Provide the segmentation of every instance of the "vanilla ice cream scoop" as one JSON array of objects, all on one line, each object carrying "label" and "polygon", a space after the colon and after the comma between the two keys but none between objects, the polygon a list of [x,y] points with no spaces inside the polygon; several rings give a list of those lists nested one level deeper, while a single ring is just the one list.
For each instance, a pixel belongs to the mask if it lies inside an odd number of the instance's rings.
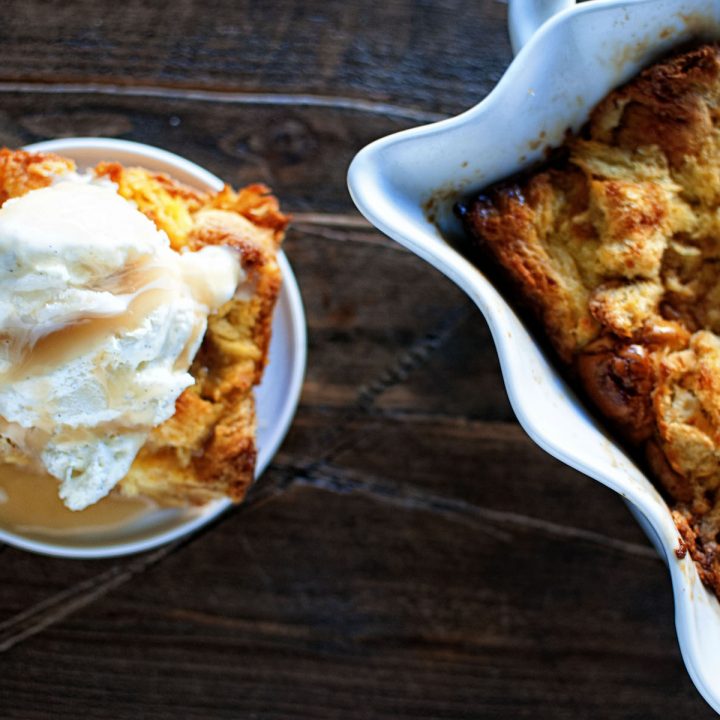
[{"label": "vanilla ice cream scoop", "polygon": [[0,450],[25,455],[60,480],[60,496],[68,507],[77,511],[103,498],[126,473],[151,430],[173,415],[177,396],[194,381],[188,370],[205,334],[208,315],[233,297],[245,278],[238,250],[213,245],[196,252],[177,253],[170,248],[168,237],[110,184],[75,174],[50,186],[7,201],[0,209]]}]

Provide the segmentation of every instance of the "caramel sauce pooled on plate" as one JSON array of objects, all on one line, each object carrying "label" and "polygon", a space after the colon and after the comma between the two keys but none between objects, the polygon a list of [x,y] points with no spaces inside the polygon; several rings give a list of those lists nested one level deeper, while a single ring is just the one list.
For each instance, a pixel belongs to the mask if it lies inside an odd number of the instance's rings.
[{"label": "caramel sauce pooled on plate", "polygon": [[150,500],[145,498],[128,498],[112,494],[81,511],[70,511],[58,496],[58,480],[49,475],[35,474],[14,465],[0,463],[0,525],[9,531],[22,532],[35,532],[47,535],[73,535],[111,530],[127,523],[157,506]]}]

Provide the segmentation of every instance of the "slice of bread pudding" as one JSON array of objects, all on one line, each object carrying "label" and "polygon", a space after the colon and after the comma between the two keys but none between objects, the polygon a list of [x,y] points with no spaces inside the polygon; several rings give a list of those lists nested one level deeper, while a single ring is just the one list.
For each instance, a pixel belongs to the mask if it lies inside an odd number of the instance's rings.
[{"label": "slice of bread pudding", "polygon": [[[247,279],[238,294],[208,318],[207,331],[189,370],[196,383],[184,390],[176,402],[174,415],[153,430],[129,470],[114,491],[127,495],[145,495],[168,505],[200,504],[219,497],[241,500],[253,478],[256,458],[256,421],[253,389],[260,381],[267,361],[273,311],[282,281],[276,257],[289,219],[279,211],[278,202],[264,185],[252,185],[236,192],[226,185],[220,192],[208,192],[189,187],[165,175],[137,167],[125,167],[117,163],[101,163],[94,174],[115,184],[121,196],[132,202],[168,236],[173,250],[198,250],[207,245],[224,245],[239,249]],[[0,150],[0,203],[51,184],[56,177],[75,171],[74,162],[54,154]],[[4,462],[23,462],[22,457],[12,453],[12,446],[0,448]]]}]

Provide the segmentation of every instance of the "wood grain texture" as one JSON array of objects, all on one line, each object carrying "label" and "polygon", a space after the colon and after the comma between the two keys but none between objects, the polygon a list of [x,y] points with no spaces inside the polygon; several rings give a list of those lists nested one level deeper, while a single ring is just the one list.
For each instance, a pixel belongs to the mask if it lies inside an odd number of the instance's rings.
[{"label": "wood grain texture", "polygon": [[453,111],[473,105],[494,86],[511,57],[505,30],[505,3],[489,0],[468,3],[460,0],[394,0],[386,2],[303,0],[272,0],[265,2],[214,0],[171,0],[114,2],[90,0],[10,0],[4,4],[0,36],[3,60],[2,77],[7,80],[56,81],[95,81],[110,83],[306,94],[386,101],[430,111]]},{"label": "wood grain texture", "polygon": [[270,183],[296,217],[285,246],[302,288],[308,320],[309,365],[298,415],[281,450],[245,503],[194,537],[140,557],[90,562],[38,557],[0,546],[0,718],[9,720],[283,718],[514,718],[603,719],[713,717],[690,682],[678,653],[668,575],[618,496],[548,457],[519,428],[510,409],[487,327],[470,301],[440,274],[369,227],[356,213],[345,188],[345,172],[354,152],[377,137],[469,107],[490,90],[510,61],[503,2],[282,0],[267,2],[50,2],[6,1],[0,31],[0,143],[14,145],[61,135],[107,135],[151,143],[185,155],[234,184],[258,180]]}]

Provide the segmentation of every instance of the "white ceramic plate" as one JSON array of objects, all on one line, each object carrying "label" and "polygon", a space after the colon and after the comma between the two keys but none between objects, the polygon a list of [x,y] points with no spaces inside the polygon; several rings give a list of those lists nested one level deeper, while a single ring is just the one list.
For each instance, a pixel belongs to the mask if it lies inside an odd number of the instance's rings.
[{"label": "white ceramic plate", "polygon": [[[282,251],[278,257],[283,279],[282,289],[275,312],[268,364],[261,384],[256,391],[258,426],[258,456],[256,477],[262,473],[279,447],[289,427],[299,399],[306,364],[306,324],[300,293],[290,265]],[[48,555],[78,558],[98,558],[124,555],[147,550],[181,537],[210,522],[232,504],[222,499],[197,509],[168,509],[148,511],[133,521],[113,530],[59,537],[35,532],[13,532],[0,526],[0,540],[20,548]],[[28,146],[29,150],[55,152],[74,159],[80,168],[92,167],[101,161],[118,161],[128,165],[140,165],[152,170],[163,171],[192,186],[218,190],[224,185],[220,179],[193,163],[174,154],[146,145],[127,141],[97,138],[69,138],[38,143]]]},{"label": "white ceramic plate", "polygon": [[[356,206],[379,229],[442,271],[469,295],[486,317],[495,342],[508,394],[519,421],[531,437],[549,453],[621,494],[669,567],[674,592],[678,637],[687,669],[701,693],[716,711],[720,711],[720,604],[702,585],[690,557],[676,558],[679,538],[667,506],[653,485],[593,419],[548,362],[519,319],[485,276],[443,239],[423,209],[429,198],[436,198],[436,215],[445,237],[461,231],[451,212],[451,199],[505,177],[543,158],[544,145],[561,145],[566,128],[579,129],[592,107],[612,89],[638,72],[644,66],[679,43],[702,34],[718,36],[720,4],[714,0],[596,0],[572,8],[567,0],[510,0],[511,36],[516,51],[528,40],[493,92],[483,102],[460,116],[381,139],[362,150],[352,162],[347,181]],[[534,33],[538,23],[557,10],[561,11]]]}]

